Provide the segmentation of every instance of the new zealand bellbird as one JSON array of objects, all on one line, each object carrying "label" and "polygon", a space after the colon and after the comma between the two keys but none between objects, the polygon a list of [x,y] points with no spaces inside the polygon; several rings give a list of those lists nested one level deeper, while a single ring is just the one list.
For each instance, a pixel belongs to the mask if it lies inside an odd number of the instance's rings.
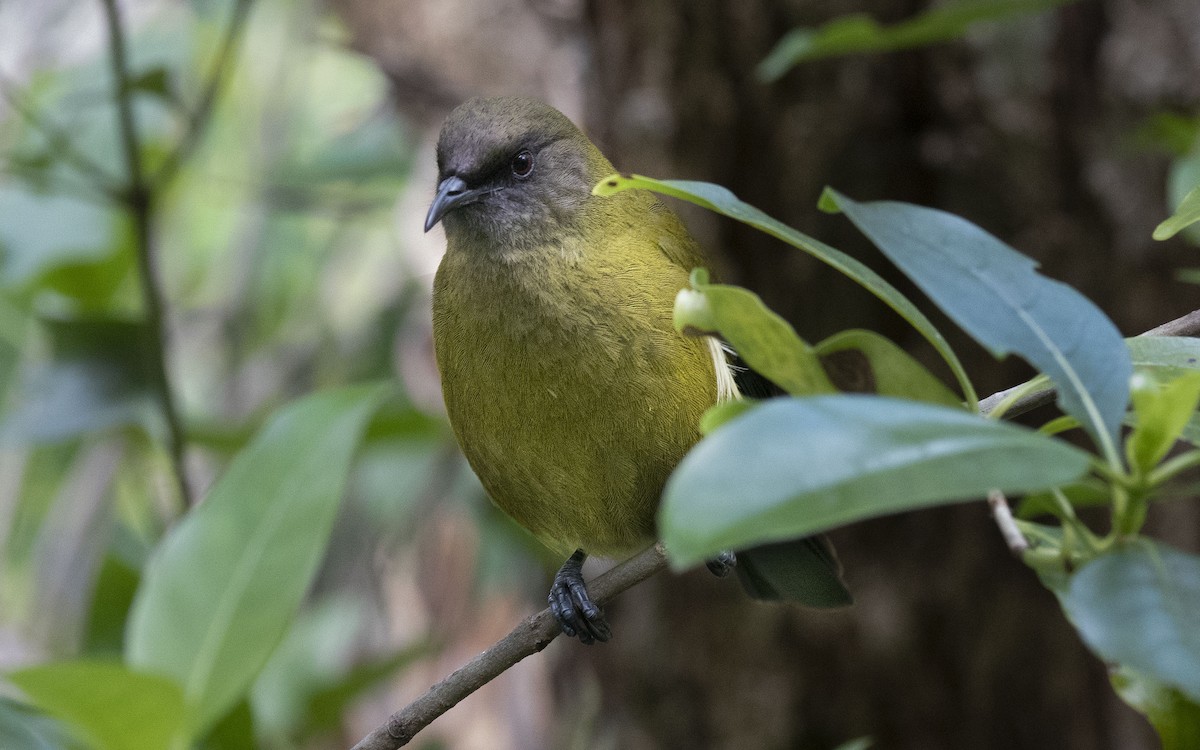
[{"label": "new zealand bellbird", "polygon": [[[694,267],[705,265],[701,250],[674,213],[648,191],[626,191],[609,198],[592,196],[592,186],[616,170],[597,148],[563,113],[525,97],[468,100],[448,115],[437,144],[438,186],[424,229],[443,223],[448,248],[436,274],[433,301],[434,343],[447,412],[462,450],[494,502],[549,547],[570,556],[554,579],[548,601],[565,634],[589,643],[611,637],[603,613],[587,594],[580,569],[586,554],[621,557],[654,541],[656,509],[668,475],[699,437],[699,417],[716,401],[765,384],[744,368],[733,368],[718,341],[681,337],[672,326],[673,301]],[[792,598],[817,607],[849,603],[829,546],[820,538],[739,551],[736,570],[749,592],[761,598]]]}]

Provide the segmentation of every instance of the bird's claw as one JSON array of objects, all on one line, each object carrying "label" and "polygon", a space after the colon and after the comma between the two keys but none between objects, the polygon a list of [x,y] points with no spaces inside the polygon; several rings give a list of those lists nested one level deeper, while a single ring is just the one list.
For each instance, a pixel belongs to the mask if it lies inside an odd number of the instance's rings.
[{"label": "bird's claw", "polygon": [[581,642],[588,645],[597,642],[607,642],[611,637],[611,631],[602,610],[589,596],[582,574],[582,562],[586,556],[580,549],[566,561],[555,576],[548,597],[549,607],[564,634],[570,637],[578,637]]},{"label": "bird's claw", "polygon": [[727,550],[720,553],[714,558],[707,561],[706,566],[711,573],[720,578],[726,577],[737,565],[737,560],[736,553],[731,550]]}]

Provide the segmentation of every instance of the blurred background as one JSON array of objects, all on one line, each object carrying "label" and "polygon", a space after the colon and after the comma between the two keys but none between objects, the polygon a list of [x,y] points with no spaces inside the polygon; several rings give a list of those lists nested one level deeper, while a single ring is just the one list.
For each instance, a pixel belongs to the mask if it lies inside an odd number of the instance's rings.
[{"label": "blurred background", "polygon": [[[806,61],[768,82],[756,71],[785,33],[862,11],[889,25],[949,4],[902,0],[189,0],[122,1],[142,168],[162,180],[152,205],[140,207],[115,189],[127,175],[102,2],[0,0],[0,670],[67,656],[119,654],[124,615],[147,553],[275,407],[318,388],[378,378],[398,378],[408,396],[374,427],[361,449],[322,570],[301,615],[255,686],[250,704],[258,747],[344,748],[541,606],[556,561],[491,507],[458,452],[443,419],[429,335],[428,296],[443,237],[420,229],[435,180],[433,141],[448,109],[471,95],[520,93],[544,98],[580,123],[622,171],[717,182],[776,217],[862,259],[920,300],[845,219],[815,210],[824,184],[857,198],[908,200],[961,214],[1040,262],[1045,273],[1080,288],[1131,336],[1197,308],[1196,235],[1155,243],[1150,233],[1200,178],[1200,9],[1195,0],[1036,2],[932,45]],[[1005,548],[982,503],[875,520],[833,533],[858,606],[842,612],[817,612],[755,604],[704,572],[657,576],[610,607],[616,640],[599,648],[558,641],[451,710],[413,743],[422,748],[828,748],[867,734],[882,748],[1155,748],[1148,724],[1113,695],[1103,666],[1081,647],[1050,593]],[[726,280],[753,288],[812,342],[848,327],[872,328],[902,343],[938,373],[938,359],[900,319],[833,271],[746,227],[679,205]],[[983,396],[1031,375],[1019,361],[996,362],[944,324]],[[1200,549],[1200,505],[1157,506],[1147,530],[1184,549]],[[154,393],[165,378],[180,422],[164,419]],[[177,452],[187,470],[183,488],[170,467]]]}]

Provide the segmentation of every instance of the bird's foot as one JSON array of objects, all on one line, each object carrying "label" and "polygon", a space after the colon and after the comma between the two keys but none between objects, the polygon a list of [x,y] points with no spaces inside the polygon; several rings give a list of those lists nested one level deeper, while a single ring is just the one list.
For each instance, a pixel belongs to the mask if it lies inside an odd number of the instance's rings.
[{"label": "bird's foot", "polygon": [[581,550],[577,550],[562,566],[555,576],[548,596],[549,608],[567,637],[578,637],[581,642],[589,645],[598,641],[603,642],[610,640],[611,632],[602,610],[589,596],[582,574],[582,564],[587,555]]},{"label": "bird's foot", "polygon": [[737,560],[736,553],[731,550],[727,550],[722,552],[716,557],[706,562],[706,566],[711,573],[720,578],[726,577],[737,565]]}]

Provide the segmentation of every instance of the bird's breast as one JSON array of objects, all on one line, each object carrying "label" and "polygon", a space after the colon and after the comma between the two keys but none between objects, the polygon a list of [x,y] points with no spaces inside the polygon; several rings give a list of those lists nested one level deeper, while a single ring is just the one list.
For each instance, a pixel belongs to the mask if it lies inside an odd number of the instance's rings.
[{"label": "bird's breast", "polygon": [[571,263],[566,253],[558,267],[544,262],[531,268],[479,268],[475,259],[455,255],[452,248],[439,268],[434,294],[434,336],[447,411],[461,447],[495,502],[549,545],[567,551],[578,546],[600,554],[625,552],[652,538],[654,513],[665,478],[696,439],[698,418],[715,399],[713,367],[702,344],[676,335],[670,319],[675,291],[687,283],[685,272],[667,263],[651,266]]}]

